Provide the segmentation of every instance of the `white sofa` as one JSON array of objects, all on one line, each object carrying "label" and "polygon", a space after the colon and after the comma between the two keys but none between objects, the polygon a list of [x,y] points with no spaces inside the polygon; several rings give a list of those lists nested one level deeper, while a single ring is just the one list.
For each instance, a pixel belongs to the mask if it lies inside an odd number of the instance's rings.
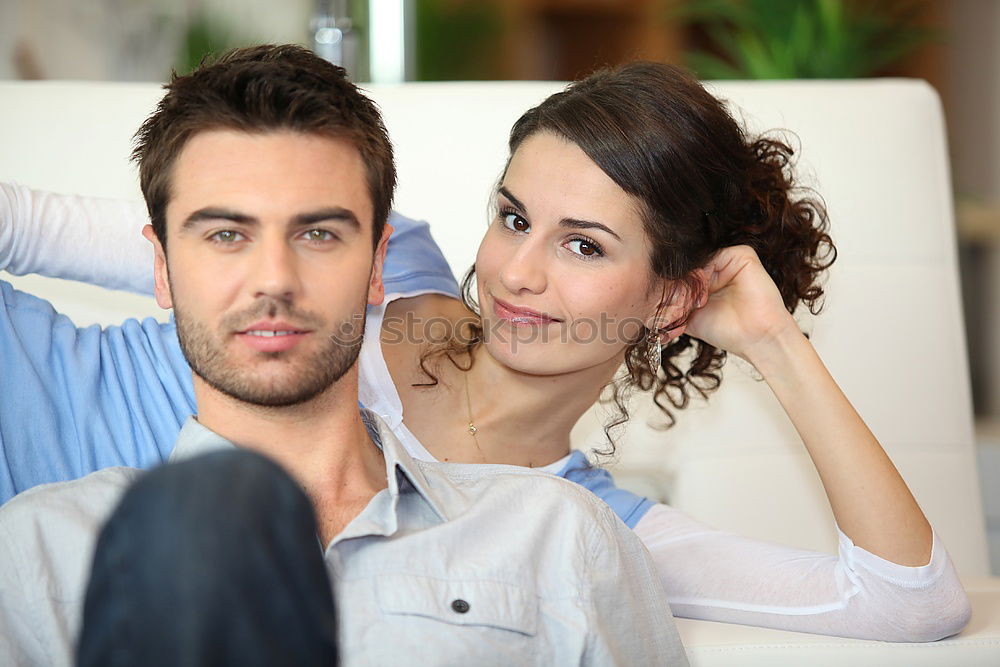
[{"label": "white sofa", "polygon": [[[802,320],[828,365],[885,446],[947,546],[968,587],[975,611],[969,628],[958,637],[927,645],[866,642],[680,619],[678,623],[693,665],[1000,665],[1000,580],[990,579],[973,446],[971,407],[958,284],[947,152],[940,103],[928,85],[903,79],[857,82],[719,83],[715,92],[737,104],[749,127],[793,129],[801,143],[799,172],[826,197],[840,255],[828,282],[827,308],[821,316]],[[708,405],[689,408],[676,428],[666,433],[647,426],[641,413],[628,429],[617,471],[620,478],[721,528],[792,545],[835,552],[834,527],[823,493],[801,445],[765,386],[731,363],[723,388]],[[506,132],[519,113],[561,86],[553,83],[414,84],[373,88],[396,146],[401,179],[395,207],[406,214],[426,219],[458,275],[470,264],[485,224],[488,196],[505,158]],[[160,96],[156,84],[0,83],[0,179],[63,192],[138,197],[134,173],[127,161],[132,133]],[[117,322],[129,315],[165,316],[150,299],[31,276],[12,280],[18,286],[46,297],[81,324]],[[599,410],[583,419],[573,436],[583,446],[601,436]]]}]

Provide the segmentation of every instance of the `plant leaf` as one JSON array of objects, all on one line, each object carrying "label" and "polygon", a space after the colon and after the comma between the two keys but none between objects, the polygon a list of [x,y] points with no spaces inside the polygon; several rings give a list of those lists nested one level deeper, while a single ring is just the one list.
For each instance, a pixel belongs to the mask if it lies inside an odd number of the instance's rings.
[{"label": "plant leaf", "polygon": [[737,73],[754,78],[834,78],[870,76],[884,70],[927,42],[942,39],[939,32],[918,25],[923,7],[915,0],[901,0],[891,3],[875,3],[856,0],[689,0],[677,14],[689,22],[701,26],[721,58],[700,54],[694,59],[715,73],[730,75]]},{"label": "plant leaf", "polygon": [[699,78],[719,80],[747,78],[747,74],[715,55],[702,51],[686,52],[685,57],[687,66],[696,73]]}]

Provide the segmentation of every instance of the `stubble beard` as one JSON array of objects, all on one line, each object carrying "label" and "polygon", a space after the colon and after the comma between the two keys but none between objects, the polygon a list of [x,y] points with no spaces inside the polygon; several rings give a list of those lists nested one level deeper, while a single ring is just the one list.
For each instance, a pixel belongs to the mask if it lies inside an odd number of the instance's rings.
[{"label": "stubble beard", "polygon": [[[284,372],[268,373],[269,377],[259,377],[256,368],[242,367],[227,358],[226,345],[204,322],[188,317],[185,311],[175,304],[174,313],[180,347],[191,369],[212,388],[238,401],[261,407],[287,407],[308,402],[328,390],[354,366],[361,350],[365,320],[365,306],[363,301],[359,310],[361,316],[342,321],[336,329],[336,334],[322,338],[320,347],[306,356],[294,349],[280,352],[256,353],[259,360],[276,362],[284,359]],[[219,328],[222,337],[228,337],[233,332],[257,320],[266,313],[269,318],[281,317],[319,331],[323,331],[325,322],[318,316],[268,298],[246,311],[225,316]]]}]

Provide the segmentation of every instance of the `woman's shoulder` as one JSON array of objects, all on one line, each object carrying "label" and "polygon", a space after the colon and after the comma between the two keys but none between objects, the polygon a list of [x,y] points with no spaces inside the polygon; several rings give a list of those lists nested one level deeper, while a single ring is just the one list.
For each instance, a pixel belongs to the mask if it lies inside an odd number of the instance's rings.
[{"label": "woman's shoulder", "polygon": [[474,316],[476,315],[466,308],[462,301],[452,296],[435,292],[431,292],[407,297],[401,297],[394,299],[387,304],[385,311],[385,318],[393,317],[400,318],[408,316],[425,318],[440,317],[451,319]]},{"label": "woman's shoulder", "polygon": [[652,500],[617,486],[610,472],[604,468],[591,464],[584,453],[575,449],[566,465],[558,475],[587,489],[610,506],[611,508],[629,528],[634,528],[639,521],[656,503]]},{"label": "woman's shoulder", "polygon": [[479,322],[478,316],[466,307],[461,300],[438,293],[428,293],[415,296],[395,299],[387,305],[382,323],[381,338],[383,348],[390,344],[404,343],[408,346],[414,346],[422,351],[457,338],[464,338],[468,333],[468,326]]},{"label": "woman's shoulder", "polygon": [[444,349],[452,341],[467,335],[469,324],[478,323],[478,317],[466,308],[460,300],[438,293],[426,293],[415,296],[397,298],[387,303],[381,325],[380,338],[382,356],[402,397],[407,393],[411,384],[420,385],[429,381],[425,371],[441,360],[435,358],[433,365],[426,357],[428,352],[437,349]]}]

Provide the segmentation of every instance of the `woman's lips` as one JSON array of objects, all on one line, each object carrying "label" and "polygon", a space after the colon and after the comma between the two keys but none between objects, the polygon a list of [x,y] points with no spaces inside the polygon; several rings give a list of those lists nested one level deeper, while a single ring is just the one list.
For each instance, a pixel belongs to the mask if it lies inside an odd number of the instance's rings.
[{"label": "woman's lips", "polygon": [[515,306],[493,296],[493,310],[496,316],[516,326],[538,326],[550,324],[559,320],[534,310],[526,308]]}]

